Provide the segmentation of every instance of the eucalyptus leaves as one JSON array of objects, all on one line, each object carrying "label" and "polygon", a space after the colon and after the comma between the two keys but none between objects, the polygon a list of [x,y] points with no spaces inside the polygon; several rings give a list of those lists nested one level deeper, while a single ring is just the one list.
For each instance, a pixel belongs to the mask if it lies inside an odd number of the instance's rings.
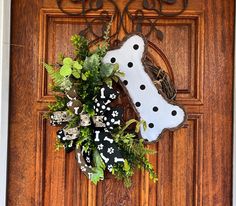
[{"label": "eucalyptus leaves", "polygon": [[[156,182],[157,178],[152,166],[147,159],[146,155],[154,152],[144,147],[143,139],[139,139],[138,134],[141,127],[146,127],[145,121],[130,120],[127,122],[123,122],[122,116],[124,108],[114,107],[110,103],[115,100],[120,93],[112,88],[113,84],[118,82],[120,77],[125,75],[119,69],[119,64],[102,63],[102,60],[108,49],[109,45],[107,35],[103,38],[106,39],[91,52],[88,46],[88,40],[81,36],[75,35],[70,39],[75,49],[75,58],[60,55],[57,63],[53,65],[45,64],[44,65],[49,75],[53,81],[52,90],[56,92],[54,103],[48,105],[49,111],[47,115],[50,119],[52,125],[61,125],[64,127],[57,131],[56,145],[56,149],[64,148],[68,152],[75,151],[76,157],[81,170],[93,183],[103,180],[106,169],[112,173],[117,179],[122,179],[127,187],[131,186],[131,178],[136,168],[143,168],[149,172],[152,179]],[[135,124],[135,129],[130,129],[130,124]]]}]

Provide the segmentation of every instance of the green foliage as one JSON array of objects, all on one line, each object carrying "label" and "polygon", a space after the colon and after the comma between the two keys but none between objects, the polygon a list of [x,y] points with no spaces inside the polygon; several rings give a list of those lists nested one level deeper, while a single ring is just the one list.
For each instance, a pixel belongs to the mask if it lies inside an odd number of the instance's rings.
[{"label": "green foliage", "polygon": [[105,31],[104,32],[103,39],[107,42],[109,42],[109,38],[112,24],[113,20],[114,17],[112,16],[109,22]]},{"label": "green foliage", "polygon": [[64,148],[63,142],[62,144],[61,141],[57,138],[56,137],[55,150],[55,151],[59,151],[60,149]]},{"label": "green foliage", "polygon": [[56,92],[63,93],[63,88],[62,90],[61,86],[53,85],[54,84],[49,84],[49,88],[54,92]]},{"label": "green foliage", "polygon": [[116,137],[122,136],[123,135],[125,131],[130,125],[135,123],[136,124],[135,128],[135,132],[138,133],[139,133],[140,129],[141,124],[142,125],[145,131],[147,127],[147,126],[145,121],[143,120],[139,121],[135,119],[131,119],[125,123],[124,127],[120,129],[118,133],[117,132]]},{"label": "green foliage", "polygon": [[101,79],[100,72],[100,65],[101,63],[97,55],[95,54],[90,57],[86,58],[85,62],[84,60],[84,65],[82,71],[82,81],[79,82],[79,87],[78,92],[81,98],[82,99],[83,99],[85,103],[89,103],[92,99],[93,97],[97,95],[98,92],[103,84],[102,77]]},{"label": "green foliage", "polygon": [[[71,39],[72,43],[75,48],[75,52],[77,56],[75,61],[70,57],[64,57],[64,55],[60,55],[58,60],[60,67],[59,71],[52,70],[54,69],[48,65],[47,66],[49,71],[56,83],[53,87],[53,89],[60,92],[69,90],[72,86],[72,84],[76,84],[78,87],[78,92],[80,99],[89,107],[85,108],[89,111],[90,116],[93,112],[91,108],[91,101],[98,93],[103,84],[105,83],[111,87],[113,81],[118,82],[120,76],[125,75],[119,71],[119,67],[118,64],[113,65],[111,64],[103,64],[102,59],[108,48],[108,36],[104,36],[103,48],[97,47],[101,49],[99,49],[94,53],[90,53],[88,47],[88,43],[86,39],[82,36],[74,35]],[[105,33],[108,35],[110,32],[110,26],[109,24]]]},{"label": "green foliage", "polygon": [[61,53],[59,53],[57,58],[57,62],[59,65],[63,65],[63,63],[64,55]]},{"label": "green foliage", "polygon": [[84,69],[87,70],[94,70],[96,69],[97,71],[100,64],[100,59],[99,55],[95,53],[96,54],[93,54],[89,57],[86,58],[84,62]]},{"label": "green foliage", "polygon": [[73,128],[79,125],[80,118],[81,117],[70,113],[72,112],[69,110],[66,111],[70,114],[72,115],[70,116],[73,116],[69,122],[68,121],[67,127],[69,128]]},{"label": "green foliage", "polygon": [[112,86],[112,83],[113,81],[118,82],[120,76],[123,76],[123,73],[119,71],[119,65],[117,64],[112,64],[108,63],[106,64],[102,64],[101,67],[100,73],[101,77],[103,80],[107,85]]},{"label": "green foliage", "polygon": [[115,141],[121,149],[122,153],[123,156],[126,160],[123,165],[121,164],[117,164],[113,169],[113,174],[117,177],[115,178],[123,180],[126,187],[132,186],[131,185],[131,178],[134,173],[135,168],[143,168],[147,171],[149,172],[150,177],[154,182],[157,181],[157,176],[151,164],[146,157],[147,154],[152,154],[156,152],[154,151],[146,148],[144,144],[144,140],[137,137],[137,134],[133,133],[126,132],[126,130],[131,124],[135,123],[136,125],[135,132],[138,133],[140,128],[140,124],[146,125],[145,121],[139,122],[136,120],[132,119],[127,122],[126,123],[124,127],[119,129],[114,135],[113,133],[113,137]]},{"label": "green foliage", "polygon": [[108,77],[111,76],[111,75],[113,71],[113,65],[108,63],[107,64],[103,64],[101,65],[100,74],[102,78]]},{"label": "green foliage", "polygon": [[81,75],[82,65],[77,62],[78,61],[74,61],[72,74],[75,78],[79,79]]},{"label": "green foliage", "polygon": [[71,66],[66,64],[65,64],[61,67],[60,72],[61,76],[62,76],[66,77],[71,75],[72,71]]},{"label": "green foliage", "polygon": [[71,82],[69,77],[65,77],[59,86],[60,90],[64,91],[68,91],[72,86],[72,82]]},{"label": "green foliage", "polygon": [[98,46],[96,52],[102,59],[106,54],[108,50],[110,45],[109,41],[109,37],[110,33],[113,20],[113,15],[108,25],[107,26],[106,30],[104,31],[104,35],[103,37],[104,41],[100,44]]},{"label": "green foliage", "polygon": [[55,100],[56,100],[55,102],[48,105],[48,107],[49,111],[54,112],[58,111],[62,111],[64,110],[66,106],[67,100],[65,97],[57,96],[55,96]]},{"label": "green foliage", "polygon": [[81,146],[83,144],[84,151],[86,152],[90,149],[92,149],[96,148],[93,142],[93,131],[92,127],[80,127],[80,132],[79,137],[76,143],[77,146]]},{"label": "green foliage", "polygon": [[130,186],[131,188],[132,182],[131,177],[133,176],[134,172],[134,170],[130,166],[127,160],[126,159],[123,165],[122,164],[118,164],[114,165],[112,172],[112,173],[115,177],[116,179],[121,180],[124,182],[125,187],[129,188]]},{"label": "green foliage", "polygon": [[44,67],[47,71],[49,75],[52,79],[55,85],[60,85],[63,81],[64,77],[62,76],[61,75],[59,71],[54,69],[51,65],[44,63]]},{"label": "green foliage", "polygon": [[60,72],[61,76],[66,77],[70,76],[72,74],[75,78],[79,79],[80,77],[81,72],[82,68],[82,65],[77,61],[73,61],[71,58],[67,57],[65,59],[64,57],[62,64],[63,64],[61,68],[60,67]]},{"label": "green foliage", "polygon": [[80,60],[84,60],[88,55],[89,50],[88,46],[88,42],[86,38],[82,36],[77,35],[73,35],[71,38],[71,42],[75,49],[75,54],[77,59]]},{"label": "green foliage", "polygon": [[104,171],[106,167],[100,155],[97,150],[95,150],[93,151],[93,155],[94,167],[92,169],[93,172],[91,177],[91,181],[95,184],[97,184],[99,181],[104,179]]},{"label": "green foliage", "polygon": [[83,105],[83,110],[91,117],[93,117],[95,115],[95,111],[93,110],[92,103],[90,105],[86,104]]}]

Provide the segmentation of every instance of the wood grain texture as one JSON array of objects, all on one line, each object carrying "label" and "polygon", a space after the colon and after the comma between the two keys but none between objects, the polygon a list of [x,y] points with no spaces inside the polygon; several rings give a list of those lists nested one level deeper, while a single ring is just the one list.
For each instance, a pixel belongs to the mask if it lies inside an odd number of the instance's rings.
[{"label": "wood grain texture", "polygon": [[[55,62],[59,52],[69,55],[72,51],[69,42],[69,38],[72,34],[77,33],[85,27],[84,19],[80,17],[74,18],[62,14],[57,8],[54,0],[31,1],[23,0],[12,0],[11,70],[10,113],[8,176],[8,205],[17,206],[33,205],[72,206],[155,206],[230,206],[232,195],[232,123],[233,41],[234,1],[211,0],[207,1],[189,1],[189,9],[178,17],[170,18],[163,17],[157,22],[157,26],[164,32],[164,38],[161,43],[152,35],[149,40],[149,57],[157,64],[164,68],[175,82],[178,91],[177,100],[184,105],[188,114],[188,119],[184,127],[174,133],[166,131],[159,143],[148,146],[157,151],[156,155],[148,157],[158,172],[159,180],[157,184],[151,183],[146,172],[138,171],[133,178],[133,186],[129,189],[124,188],[121,182],[114,179],[112,175],[107,173],[107,178],[96,186],[92,185],[80,171],[73,153],[67,154],[62,151],[58,152],[54,150],[56,127],[51,127],[47,121],[43,120],[42,116],[46,109],[47,102],[53,101],[53,96],[48,86],[51,81],[43,70],[41,61]],[[121,90],[121,95],[116,104],[125,106],[125,118],[132,118],[136,116],[125,94]],[[63,6],[73,10],[74,5],[64,1]],[[120,0],[118,6],[122,9],[128,0]],[[137,0],[132,8],[137,9],[143,1]],[[181,5],[177,2],[176,6],[165,7],[174,11]],[[112,13],[112,8],[106,0],[105,7]],[[98,31],[102,25],[95,23],[94,30]],[[150,12],[146,16],[151,19],[155,18],[154,14]],[[113,21],[112,32],[116,29],[118,23]],[[90,14],[92,18],[100,14],[95,12]],[[131,29],[131,24],[125,18],[125,23]],[[118,38],[122,39],[125,33],[121,32]]]},{"label": "wood grain texture", "polygon": [[205,17],[205,27],[207,28],[205,31],[205,71],[204,78],[205,82],[204,87],[205,92],[204,95],[205,102],[204,109],[204,114],[207,118],[204,118],[204,138],[204,152],[203,187],[203,204],[211,206],[216,205],[230,205],[232,198],[232,191],[231,187],[232,177],[232,103],[233,87],[232,83],[233,75],[233,49],[234,1],[214,1],[210,0],[205,3],[204,8],[206,14]]}]

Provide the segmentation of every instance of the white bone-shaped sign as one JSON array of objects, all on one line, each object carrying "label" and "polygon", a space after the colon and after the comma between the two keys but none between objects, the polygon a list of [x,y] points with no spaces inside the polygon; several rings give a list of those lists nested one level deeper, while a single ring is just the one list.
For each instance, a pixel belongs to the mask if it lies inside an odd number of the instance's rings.
[{"label": "white bone-shaped sign", "polygon": [[139,35],[135,34],[127,39],[122,45],[119,49],[108,51],[103,60],[104,63],[111,63],[113,64],[118,63],[121,71],[125,73],[125,77],[120,77],[126,88],[135,107],[139,114],[141,120],[146,120],[148,128],[145,131],[143,127],[141,127],[141,136],[149,141],[153,141],[157,140],[165,129],[169,129],[172,130],[180,126],[184,123],[185,117],[185,113],[183,109],[175,103],[168,100],[160,93],[154,84],[149,76],[144,69],[143,58],[145,54],[145,47],[146,41]]}]

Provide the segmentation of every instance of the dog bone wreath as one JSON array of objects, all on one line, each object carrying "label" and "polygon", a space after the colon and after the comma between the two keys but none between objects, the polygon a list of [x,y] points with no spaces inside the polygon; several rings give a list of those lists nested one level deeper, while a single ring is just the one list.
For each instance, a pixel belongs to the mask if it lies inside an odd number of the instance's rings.
[{"label": "dog bone wreath", "polygon": [[[56,101],[48,105],[49,111],[47,115],[52,126],[64,125],[57,133],[56,149],[64,148],[68,152],[75,150],[76,158],[82,172],[95,184],[99,181],[104,179],[104,173],[106,169],[113,174],[116,178],[124,181],[125,186],[131,186],[131,178],[136,168],[143,168],[149,172],[151,178],[155,183],[157,176],[151,164],[146,157],[147,154],[151,154],[155,152],[145,147],[144,140],[153,141],[159,138],[164,129],[176,128],[182,125],[185,119],[185,111],[173,101],[176,93],[172,83],[166,73],[158,67],[153,66],[149,61],[145,60],[145,39],[140,35],[134,34],[126,39],[119,49],[108,51],[109,43],[105,35],[104,40],[94,51],[89,51],[88,42],[84,37],[76,35],[72,36],[71,41],[75,49],[76,58],[65,57],[61,55],[58,61],[55,65],[43,64],[53,81],[52,90],[57,92],[55,96]],[[111,86],[118,82],[122,85],[135,109],[138,113],[140,117],[140,121],[134,119],[124,122],[122,118],[124,108],[112,106],[112,102],[118,97],[119,93]],[[150,73],[156,81],[160,86],[156,87],[148,74]],[[135,129],[129,129],[131,124],[135,124]],[[147,74],[144,68],[150,70]]]}]

